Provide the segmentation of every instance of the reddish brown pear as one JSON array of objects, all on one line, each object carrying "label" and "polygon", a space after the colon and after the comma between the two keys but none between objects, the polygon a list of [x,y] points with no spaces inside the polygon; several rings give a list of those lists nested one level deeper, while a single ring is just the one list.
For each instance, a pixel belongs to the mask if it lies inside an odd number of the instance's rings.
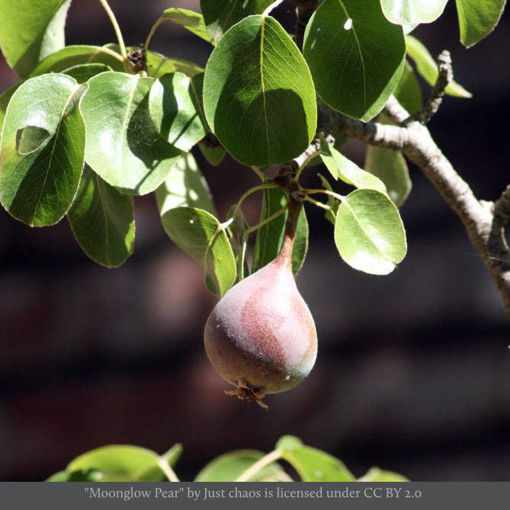
[{"label": "reddish brown pear", "polygon": [[229,393],[244,399],[251,399],[266,407],[261,400],[266,394],[286,391],[297,385],[309,374],[315,362],[317,351],[317,337],[314,321],[307,305],[299,293],[292,273],[291,258],[297,220],[301,205],[291,200],[289,204],[289,213],[284,240],[280,254],[270,263],[232,287],[213,309],[205,325],[204,342],[208,358],[218,374],[237,387]]}]

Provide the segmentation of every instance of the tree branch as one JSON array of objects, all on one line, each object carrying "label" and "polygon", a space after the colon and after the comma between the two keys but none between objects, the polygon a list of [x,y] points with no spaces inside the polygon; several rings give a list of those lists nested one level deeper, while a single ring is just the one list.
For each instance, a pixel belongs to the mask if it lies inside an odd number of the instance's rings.
[{"label": "tree branch", "polygon": [[[407,158],[418,166],[462,222],[470,240],[480,254],[494,281],[502,298],[506,314],[510,317],[510,254],[505,238],[505,229],[510,220],[510,185],[495,203],[478,200],[468,184],[458,173],[436,144],[420,116],[416,118],[411,117],[395,98],[391,96],[383,112],[399,125],[386,125],[375,122],[363,122],[338,113],[334,115],[334,129],[351,137],[364,141],[369,144],[401,151]],[[436,112],[449,77],[440,72],[437,82],[426,110],[431,114]]]}]

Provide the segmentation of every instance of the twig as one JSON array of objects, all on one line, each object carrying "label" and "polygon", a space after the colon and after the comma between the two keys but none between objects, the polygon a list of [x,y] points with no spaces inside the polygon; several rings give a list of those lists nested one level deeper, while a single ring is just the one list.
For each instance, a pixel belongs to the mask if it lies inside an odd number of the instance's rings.
[{"label": "twig", "polygon": [[[510,318],[510,257],[504,234],[505,227],[510,219],[510,190],[507,188],[496,204],[478,200],[469,185],[458,173],[436,144],[426,126],[418,120],[413,119],[408,122],[403,122],[410,117],[408,113],[395,98],[391,97],[383,111],[395,122],[401,124],[396,126],[382,124],[375,122],[363,122],[338,113],[334,118],[335,128],[341,132],[372,145],[399,150],[411,161],[418,166],[462,222],[469,238],[481,256],[493,279],[502,298],[506,313]],[[440,76],[434,88],[439,90],[444,84],[444,77]]]},{"label": "twig", "polygon": [[111,22],[117,37],[121,54],[124,61],[127,59],[127,54],[126,49],[121,30],[115,16],[108,3],[107,0],[98,0],[101,4],[106,12]]},{"label": "twig", "polygon": [[443,50],[439,55],[437,59],[439,73],[435,84],[428,100],[422,109],[408,117],[403,124],[407,124],[415,120],[424,124],[428,123],[437,112],[442,102],[446,89],[453,79],[453,74],[452,63],[449,51]]}]

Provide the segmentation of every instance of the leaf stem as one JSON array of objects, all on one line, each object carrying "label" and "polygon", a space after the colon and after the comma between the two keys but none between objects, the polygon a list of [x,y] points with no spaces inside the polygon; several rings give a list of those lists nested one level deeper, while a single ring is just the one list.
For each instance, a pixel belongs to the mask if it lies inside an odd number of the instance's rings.
[{"label": "leaf stem", "polygon": [[304,195],[319,194],[317,193],[325,194],[329,196],[331,196],[342,202],[345,200],[345,197],[332,191],[323,189],[305,189],[302,191],[306,194]]},{"label": "leaf stem", "polygon": [[281,215],[285,213],[288,208],[288,205],[285,205],[279,210],[274,213],[258,223],[252,226],[246,230],[246,234],[250,234],[259,229],[266,224],[272,221]]},{"label": "leaf stem", "polygon": [[305,201],[309,202],[319,207],[328,211],[332,211],[332,208],[329,206],[311,198],[312,197],[306,196],[305,197]]},{"label": "leaf stem", "polygon": [[149,47],[150,43],[157,29],[164,21],[163,15],[158,18],[158,19],[152,26],[144,44],[144,47],[146,51]]},{"label": "leaf stem", "polygon": [[280,459],[283,453],[277,449],[263,457],[256,462],[240,475],[235,481],[238,482],[244,482],[248,481],[251,477],[264,468],[270,464]]},{"label": "leaf stem", "polygon": [[273,9],[277,8],[284,0],[276,0],[265,9],[262,14],[262,17],[267,17]]},{"label": "leaf stem", "polygon": [[110,56],[121,62],[124,62],[122,56],[118,53],[108,48],[104,47],[99,47],[96,51],[96,53],[102,53]]},{"label": "leaf stem", "polygon": [[266,179],[266,178],[264,174],[258,167],[253,166],[251,167],[250,167],[257,175],[261,180],[263,183]]},{"label": "leaf stem", "polygon": [[115,31],[121,53],[122,58],[124,62],[127,62],[127,53],[123,37],[119,25],[115,16],[112,10],[109,5],[107,0],[99,0],[104,9],[109,17]]},{"label": "leaf stem", "polygon": [[225,221],[224,223],[227,227],[231,224],[233,220],[239,211],[244,200],[252,194],[258,191],[275,188],[279,186],[273,183],[265,183],[260,185],[255,186],[246,191],[240,198],[236,205],[230,218]]},{"label": "leaf stem", "polygon": [[176,474],[173,470],[169,465],[165,456],[163,456],[158,458],[158,464],[161,469],[164,473],[168,480],[172,482],[178,482],[180,481]]}]

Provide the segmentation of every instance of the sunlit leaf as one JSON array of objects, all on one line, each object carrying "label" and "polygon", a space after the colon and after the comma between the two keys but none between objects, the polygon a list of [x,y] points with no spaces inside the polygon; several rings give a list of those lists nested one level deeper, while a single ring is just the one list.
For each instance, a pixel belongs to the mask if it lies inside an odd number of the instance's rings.
[{"label": "sunlit leaf", "polygon": [[10,0],[0,0],[0,44],[2,51],[9,65],[23,78],[27,77],[40,61],[48,55],[57,51],[65,46],[64,29],[66,16],[71,0],[18,0],[14,2]]},{"label": "sunlit leaf", "polygon": [[83,161],[85,130],[82,118],[76,105],[83,88],[72,78],[58,73],[29,79],[20,86],[14,93],[7,108],[1,142],[0,179],[0,200],[5,209],[15,218],[31,226],[46,226],[55,224],[62,218],[70,207],[76,193],[83,168]]},{"label": "sunlit leaf", "polygon": [[499,22],[507,0],[456,0],[460,32],[460,37],[462,44],[468,48],[476,44],[492,32]]},{"label": "sunlit leaf", "polygon": [[371,274],[382,275],[390,273],[405,256],[407,249],[406,236],[398,210],[394,204],[386,195],[374,190],[360,189],[349,194],[342,202],[337,213],[335,225],[335,242],[341,256],[345,262],[355,269]]},{"label": "sunlit leaf", "polygon": [[315,94],[312,80],[306,63],[296,46],[278,22],[270,17],[250,16],[231,28],[212,53],[206,67],[204,82],[204,109],[209,126],[224,147],[239,161],[248,165],[261,166],[288,161],[305,150],[315,133],[317,117]]},{"label": "sunlit leaf", "polygon": [[164,183],[157,189],[155,194],[160,215],[164,215],[169,210],[178,207],[192,207],[202,209],[207,211],[214,215],[215,211],[208,185],[198,167],[193,155],[190,153],[182,155],[170,171]]},{"label": "sunlit leaf", "polygon": [[161,137],[157,131],[150,117],[148,109],[150,87],[154,84],[154,79],[115,72],[106,72],[89,79],[88,88],[79,105],[85,122],[87,133],[85,149],[85,159],[89,166],[108,183],[126,193],[137,195],[142,195],[153,191],[164,181],[173,165],[177,162],[180,152]]},{"label": "sunlit leaf", "polygon": [[372,118],[381,110],[398,83],[402,70],[405,52],[405,45],[402,27],[392,24],[384,17],[378,0],[325,0],[311,18],[306,28],[303,52],[310,67],[319,97],[331,107],[350,116],[366,120]]}]

